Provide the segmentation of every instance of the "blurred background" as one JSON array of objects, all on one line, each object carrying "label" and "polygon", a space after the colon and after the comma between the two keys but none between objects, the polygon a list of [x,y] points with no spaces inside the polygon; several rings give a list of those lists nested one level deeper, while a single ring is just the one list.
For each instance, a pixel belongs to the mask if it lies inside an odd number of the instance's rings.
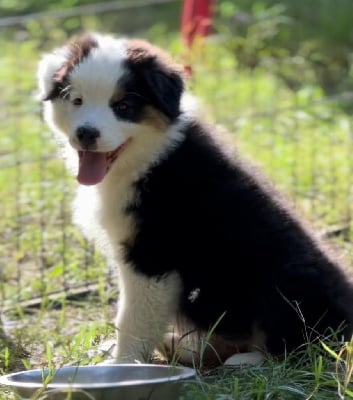
[{"label": "blurred background", "polygon": [[[66,174],[50,132],[41,119],[41,107],[36,95],[36,67],[42,53],[62,45],[73,34],[89,30],[146,38],[168,50],[189,72],[188,87],[201,101],[206,121],[216,124],[234,143],[238,152],[261,167],[269,177],[287,196],[300,213],[339,250],[350,266],[352,261],[353,107],[353,4],[351,0],[220,0],[200,2],[209,13],[199,16],[206,36],[192,35],[195,30],[187,16],[192,3],[179,0],[122,0],[103,2],[84,0],[0,0],[0,304],[6,329],[30,354],[28,364],[41,365],[48,356],[48,346],[63,363],[76,358],[94,344],[112,333],[111,319],[114,314],[117,291],[114,271],[70,223],[70,203],[76,183],[74,178]],[[8,356],[0,353],[0,368],[8,367]]]}]

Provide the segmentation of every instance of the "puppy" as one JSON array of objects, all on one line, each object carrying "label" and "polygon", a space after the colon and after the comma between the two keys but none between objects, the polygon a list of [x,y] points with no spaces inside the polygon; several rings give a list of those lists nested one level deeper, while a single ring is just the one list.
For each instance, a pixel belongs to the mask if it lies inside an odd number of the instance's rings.
[{"label": "puppy", "polygon": [[174,324],[175,339],[194,331],[194,337],[210,341],[220,363],[237,350],[246,351],[259,348],[275,355],[294,350],[311,340],[336,332],[349,340],[353,324],[353,289],[348,277],[341,267],[286,205],[279,194],[250,166],[236,155],[230,155],[219,142],[215,134],[181,104],[184,87],[182,69],[162,50],[145,41],[93,34],[81,35],[69,44],[43,56],[38,69],[39,86],[44,106],[44,118],[60,140],[69,145],[73,154],[79,186],[74,206],[74,220],[88,237],[98,242],[108,258],[116,263],[119,273],[120,292],[116,322],[117,344],[113,360],[117,362],[145,361],[160,344],[169,324]]}]

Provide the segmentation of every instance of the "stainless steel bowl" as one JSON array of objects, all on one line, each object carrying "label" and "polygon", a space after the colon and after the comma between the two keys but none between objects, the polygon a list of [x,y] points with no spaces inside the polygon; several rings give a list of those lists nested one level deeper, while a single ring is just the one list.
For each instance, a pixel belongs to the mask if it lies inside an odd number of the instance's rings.
[{"label": "stainless steel bowl", "polygon": [[195,376],[195,370],[190,368],[175,366],[144,364],[116,364],[111,365],[82,366],[78,367],[72,366],[63,367],[56,370],[32,370],[14,373],[0,377],[0,384],[7,386],[23,399],[50,400],[150,400],[178,400],[182,382]]}]

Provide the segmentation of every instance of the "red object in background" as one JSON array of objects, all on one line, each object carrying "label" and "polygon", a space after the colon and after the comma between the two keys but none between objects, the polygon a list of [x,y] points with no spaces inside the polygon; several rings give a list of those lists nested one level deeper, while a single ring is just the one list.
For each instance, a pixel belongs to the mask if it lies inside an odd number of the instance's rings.
[{"label": "red object in background", "polygon": [[208,35],[211,31],[212,27],[212,15],[211,11],[213,0],[184,0],[182,15],[181,27],[181,31],[182,37],[188,47],[191,47],[193,43],[195,38],[199,36],[204,37]]}]

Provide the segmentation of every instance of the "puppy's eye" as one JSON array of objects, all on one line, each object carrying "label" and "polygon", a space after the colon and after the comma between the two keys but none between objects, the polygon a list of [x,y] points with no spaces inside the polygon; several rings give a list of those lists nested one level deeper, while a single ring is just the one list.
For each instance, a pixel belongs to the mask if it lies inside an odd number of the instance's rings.
[{"label": "puppy's eye", "polygon": [[128,111],[129,107],[129,105],[128,103],[124,101],[121,101],[114,104],[113,103],[113,108],[118,112],[123,112],[121,113]]},{"label": "puppy's eye", "polygon": [[110,106],[113,112],[117,118],[131,121],[135,121],[139,114],[141,114],[143,109],[143,104],[136,95],[128,94],[123,98],[117,101],[111,101]]},{"label": "puppy's eye", "polygon": [[72,101],[72,104],[76,106],[80,106],[84,103],[83,102],[82,98],[76,97],[78,98],[74,98]]}]

